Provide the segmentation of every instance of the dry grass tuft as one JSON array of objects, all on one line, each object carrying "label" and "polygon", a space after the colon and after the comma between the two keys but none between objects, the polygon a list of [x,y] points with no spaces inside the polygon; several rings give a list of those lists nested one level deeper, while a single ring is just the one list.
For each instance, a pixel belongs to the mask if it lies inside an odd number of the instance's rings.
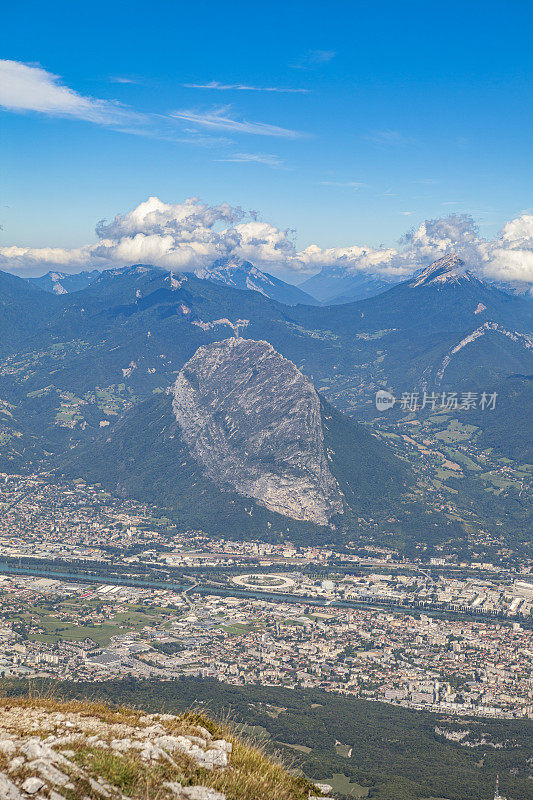
[{"label": "dry grass tuft", "polygon": [[[224,739],[232,743],[232,752],[229,766],[223,770],[210,771],[200,767],[187,756],[175,754],[173,762],[144,762],[138,754],[130,752],[120,754],[97,746],[84,746],[83,741],[73,744],[75,763],[82,767],[86,775],[102,779],[131,800],[169,800],[172,793],[163,785],[169,781],[178,781],[184,785],[203,785],[223,792],[229,800],[305,800],[316,791],[311,783],[305,779],[291,774],[280,758],[268,754],[263,747],[250,737],[239,735],[229,718],[221,722],[211,718],[203,711],[192,710],[169,718],[153,714],[147,721],[145,712],[125,707],[111,707],[106,704],[72,700],[62,701],[52,693],[39,692],[38,696],[12,697],[0,697],[0,715],[4,711],[40,709],[47,712],[95,719],[109,725],[122,725],[141,728],[154,720],[171,734],[198,734],[198,727],[203,727],[216,739]],[[73,776],[76,787],[73,792],[66,792],[68,800],[97,799],[97,794],[86,780],[79,781]],[[31,735],[37,733],[32,728]]]},{"label": "dry grass tuft", "polygon": [[135,709],[127,707],[110,707],[104,703],[74,700],[62,700],[53,696],[39,694],[39,696],[33,696],[0,697],[0,709],[7,710],[18,707],[26,709],[33,708],[41,708],[52,713],[57,712],[65,714],[74,713],[89,717],[95,717],[104,722],[111,724],[123,724],[137,725],[143,714]]}]

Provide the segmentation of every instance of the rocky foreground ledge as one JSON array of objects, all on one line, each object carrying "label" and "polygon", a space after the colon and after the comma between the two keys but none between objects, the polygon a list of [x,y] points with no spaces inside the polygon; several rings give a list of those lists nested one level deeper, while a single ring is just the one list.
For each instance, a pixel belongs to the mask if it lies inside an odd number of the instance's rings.
[{"label": "rocky foreground ledge", "polygon": [[192,800],[304,800],[327,797],[329,788],[292,775],[279,763],[269,758],[258,748],[236,736],[228,725],[217,724],[203,715],[191,712],[178,716],[167,714],[144,714],[136,710],[75,702],[62,703],[54,700],[0,698],[0,800]]}]

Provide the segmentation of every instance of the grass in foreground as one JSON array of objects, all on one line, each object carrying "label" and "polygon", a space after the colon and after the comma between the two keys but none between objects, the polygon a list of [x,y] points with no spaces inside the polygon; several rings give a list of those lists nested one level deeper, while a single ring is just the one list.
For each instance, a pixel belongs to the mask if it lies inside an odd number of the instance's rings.
[{"label": "grass in foreground", "polygon": [[[90,779],[103,779],[118,795],[137,800],[170,800],[172,793],[164,784],[175,780],[183,785],[200,785],[222,791],[229,800],[307,800],[309,793],[316,794],[316,789],[305,779],[291,774],[281,760],[266,755],[260,745],[245,736],[239,736],[230,722],[217,722],[202,712],[190,711],[176,716],[165,715],[152,720],[148,724],[158,723],[171,735],[196,733],[198,726],[206,728],[214,739],[224,739],[232,743],[232,753],[228,767],[212,771],[199,767],[189,756],[174,753],[172,760],[145,761],[135,749],[120,754],[97,744],[85,744],[78,734],[68,746],[72,751],[72,764],[82,768],[85,777],[77,776],[75,770],[70,774],[74,788],[61,790],[67,800],[101,800],[101,792],[91,784]],[[6,729],[6,719],[14,720],[10,732],[17,739],[39,735],[44,739],[50,734],[49,715],[59,712],[76,723],[77,729],[82,730],[85,718],[92,725],[101,723],[99,736],[102,741],[111,740],[116,736],[116,725],[139,729],[146,726],[146,714],[135,709],[124,707],[115,708],[104,704],[75,701],[63,702],[52,697],[0,698],[0,728]],[[0,771],[7,768],[7,763],[0,763]],[[26,776],[21,766],[20,780]],[[39,722],[36,730],[35,722],[38,718]],[[104,726],[110,726],[107,734]]]}]

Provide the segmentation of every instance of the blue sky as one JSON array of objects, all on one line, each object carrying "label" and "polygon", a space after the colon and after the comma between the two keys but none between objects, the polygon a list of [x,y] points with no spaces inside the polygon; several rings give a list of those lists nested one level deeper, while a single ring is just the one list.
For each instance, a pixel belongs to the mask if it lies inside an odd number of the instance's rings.
[{"label": "blue sky", "polygon": [[533,4],[528,0],[500,2],[351,2],[187,3],[158,0],[148,2],[21,2],[2,8],[2,58],[40,68],[96,107],[66,117],[49,110],[17,109],[9,98],[0,116],[2,157],[1,244],[34,247],[74,247],[93,240],[96,221],[129,211],[151,195],[173,204],[195,195],[210,205],[223,203],[255,210],[275,227],[295,229],[296,246],[344,247],[358,243],[393,245],[406,230],[425,219],[465,212],[475,217],[483,236],[492,236],[506,222],[531,207],[532,163],[531,43]]}]

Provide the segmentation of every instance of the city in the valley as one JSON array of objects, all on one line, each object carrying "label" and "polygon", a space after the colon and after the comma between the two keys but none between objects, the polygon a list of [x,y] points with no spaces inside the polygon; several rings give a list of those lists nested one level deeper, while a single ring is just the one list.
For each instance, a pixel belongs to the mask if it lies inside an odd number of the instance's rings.
[{"label": "city in the valley", "polygon": [[389,548],[358,542],[338,550],[320,546],[213,539],[194,531],[180,531],[148,505],[116,498],[81,481],[56,482],[48,475],[15,476],[0,475],[0,529],[0,674],[4,677],[45,677],[97,682],[122,676],[151,677],[169,681],[183,676],[211,677],[235,685],[256,684],[293,688],[313,688],[437,712],[505,718],[533,717],[533,578],[529,560],[518,556],[503,566],[479,561],[461,562],[455,554],[421,553],[408,558]]}]

